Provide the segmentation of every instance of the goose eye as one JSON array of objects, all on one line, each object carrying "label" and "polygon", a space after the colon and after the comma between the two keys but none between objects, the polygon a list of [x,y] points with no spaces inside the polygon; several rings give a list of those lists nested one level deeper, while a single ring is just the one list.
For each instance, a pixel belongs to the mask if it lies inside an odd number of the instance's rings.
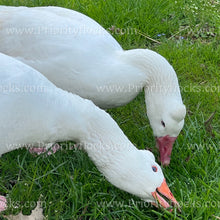
[{"label": "goose eye", "polygon": [[165,127],[165,122],[163,121],[161,121],[162,126]]},{"label": "goose eye", "polygon": [[152,166],[152,170],[155,172],[157,172],[157,167],[156,166]]}]

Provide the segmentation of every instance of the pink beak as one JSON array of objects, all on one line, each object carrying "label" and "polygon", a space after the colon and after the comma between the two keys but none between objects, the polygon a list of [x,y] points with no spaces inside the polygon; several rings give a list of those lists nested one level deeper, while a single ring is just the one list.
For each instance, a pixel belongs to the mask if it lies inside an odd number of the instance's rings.
[{"label": "pink beak", "polygon": [[161,137],[157,137],[156,139],[156,143],[157,143],[156,147],[159,148],[160,154],[160,160],[162,165],[169,165],[170,163],[171,156],[173,145],[177,137],[170,137],[168,134],[167,136]]}]

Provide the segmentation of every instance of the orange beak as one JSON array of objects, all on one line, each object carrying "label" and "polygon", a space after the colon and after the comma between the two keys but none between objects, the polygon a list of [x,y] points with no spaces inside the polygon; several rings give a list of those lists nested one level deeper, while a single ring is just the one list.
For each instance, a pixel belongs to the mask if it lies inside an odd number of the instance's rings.
[{"label": "orange beak", "polygon": [[[160,187],[157,188],[155,192],[152,192],[153,197],[154,197],[161,206],[165,208],[169,208],[171,205],[161,196],[163,196],[168,200],[172,202],[172,206],[173,206],[177,207],[180,212],[180,206],[176,199],[175,199],[168,186],[165,179],[164,179]],[[153,203],[153,205],[154,205],[158,206],[157,205]],[[173,209],[169,210],[172,211],[172,210]]]}]

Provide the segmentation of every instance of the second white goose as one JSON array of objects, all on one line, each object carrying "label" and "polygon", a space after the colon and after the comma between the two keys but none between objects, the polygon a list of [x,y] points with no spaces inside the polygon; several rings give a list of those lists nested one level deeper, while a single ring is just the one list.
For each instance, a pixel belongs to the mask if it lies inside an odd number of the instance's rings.
[{"label": "second white goose", "polygon": [[[121,130],[113,119],[105,111],[100,109],[90,101],[68,92],[59,89],[38,72],[30,67],[6,55],[0,54],[0,155],[24,146],[35,146],[39,144],[45,144],[58,141],[71,140],[78,142],[86,151],[97,167],[112,184],[119,188],[137,196],[146,201],[156,203],[157,199],[161,205],[166,208],[170,206],[168,202],[160,195],[162,195],[178,206],[178,204],[167,185],[160,167],[156,162],[152,153],[145,150],[138,150],[128,139]],[[6,201],[4,197],[0,197],[0,210],[4,210],[6,206]]]},{"label": "second white goose", "polygon": [[114,38],[104,29],[100,25],[90,18],[82,14],[72,10],[56,7],[38,7],[34,8],[18,7],[10,7],[0,6],[0,51],[16,58],[38,70],[57,86],[63,89],[91,100],[100,107],[105,108],[110,108],[120,106],[126,104],[136,97],[139,92],[144,88],[147,114],[159,147],[161,163],[165,165],[169,165],[173,143],[184,125],[185,109],[182,100],[176,74],[174,70],[167,60],[160,55],[148,49],[137,49],[124,51]]}]

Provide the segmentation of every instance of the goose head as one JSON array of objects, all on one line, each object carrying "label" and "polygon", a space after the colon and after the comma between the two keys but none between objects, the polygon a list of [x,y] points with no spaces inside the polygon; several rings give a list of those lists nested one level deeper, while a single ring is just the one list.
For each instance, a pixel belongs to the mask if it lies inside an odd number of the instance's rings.
[{"label": "goose head", "polygon": [[156,138],[157,145],[160,151],[160,160],[163,165],[168,165],[170,162],[170,158],[173,144],[184,125],[184,121],[186,110],[182,100],[179,86],[177,76],[173,68],[165,58],[159,54],[151,50],[147,49],[132,49],[124,52],[124,59],[133,67],[137,68],[136,73],[143,76],[142,82],[144,86],[145,100],[146,105],[147,113],[154,135]]},{"label": "goose head", "polygon": [[160,153],[160,158],[161,164],[165,165],[169,165],[171,157],[172,149],[173,145],[184,125],[184,120],[186,112],[186,109],[184,105],[180,102],[178,102],[169,98],[167,100],[165,97],[162,99],[156,99],[152,102],[148,102],[147,111],[148,116],[154,135],[156,138],[156,147],[159,149]]},{"label": "goose head", "polygon": [[152,51],[145,50],[145,55],[148,65],[148,69],[146,65],[144,70],[149,72],[149,74],[145,88],[145,98],[147,113],[154,135],[156,138],[156,142],[160,152],[160,160],[163,165],[169,165],[173,144],[183,127],[184,123],[184,119],[186,114],[186,110],[185,106],[182,101],[180,90],[178,82],[177,76],[173,68],[164,57]]},{"label": "goose head", "polygon": [[[135,151],[131,150],[126,152],[125,151],[121,154],[117,152],[117,155],[110,165],[101,167],[97,166],[100,170],[111,183],[122,190],[123,190],[139,197],[143,200],[147,202],[151,202],[154,206],[161,206],[168,209],[171,205],[173,206],[180,207],[177,201],[174,197],[166,183],[163,173],[159,165],[155,161],[154,155],[150,151],[144,150],[135,150]],[[170,204],[167,202],[169,200]]]}]

